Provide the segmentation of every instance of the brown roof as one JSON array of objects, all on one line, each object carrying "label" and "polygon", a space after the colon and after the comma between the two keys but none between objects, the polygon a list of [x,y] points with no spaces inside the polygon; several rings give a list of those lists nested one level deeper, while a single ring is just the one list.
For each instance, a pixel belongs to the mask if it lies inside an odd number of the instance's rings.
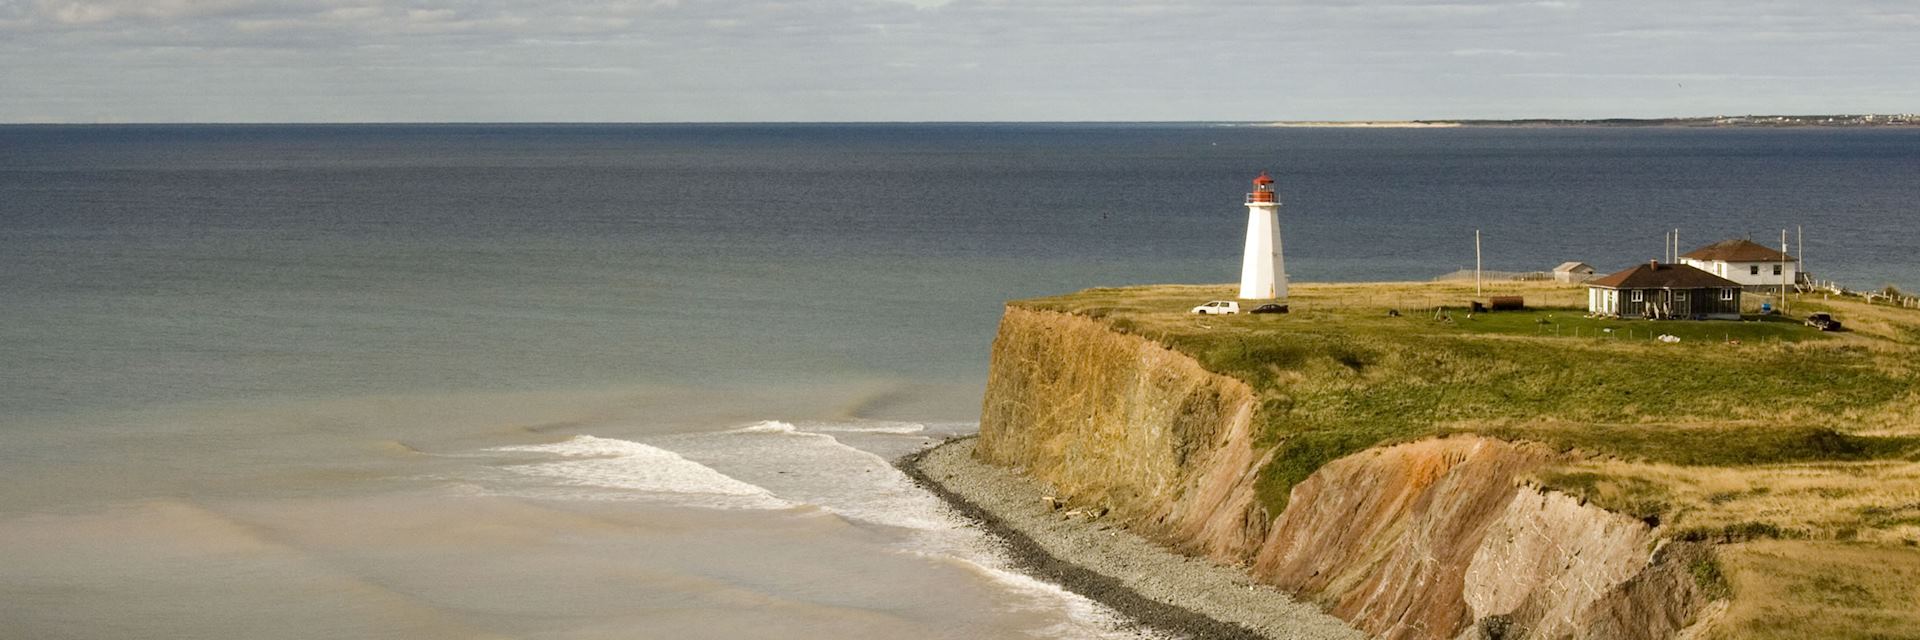
[{"label": "brown roof", "polygon": [[1588,286],[1618,289],[1689,289],[1739,287],[1738,283],[1689,265],[1662,264],[1655,262],[1649,262],[1588,282]]},{"label": "brown roof", "polygon": [[1709,245],[1682,255],[1683,258],[1707,261],[1746,262],[1769,262],[1792,261],[1792,257],[1782,252],[1759,244],[1747,239],[1731,239]]}]

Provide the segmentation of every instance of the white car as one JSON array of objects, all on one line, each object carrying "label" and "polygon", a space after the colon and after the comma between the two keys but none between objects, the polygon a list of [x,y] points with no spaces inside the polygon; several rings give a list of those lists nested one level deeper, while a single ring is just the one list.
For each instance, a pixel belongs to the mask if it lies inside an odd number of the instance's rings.
[{"label": "white car", "polygon": [[1190,313],[1204,315],[1216,315],[1239,314],[1239,306],[1237,302],[1231,301],[1211,301],[1195,307],[1190,310]]}]

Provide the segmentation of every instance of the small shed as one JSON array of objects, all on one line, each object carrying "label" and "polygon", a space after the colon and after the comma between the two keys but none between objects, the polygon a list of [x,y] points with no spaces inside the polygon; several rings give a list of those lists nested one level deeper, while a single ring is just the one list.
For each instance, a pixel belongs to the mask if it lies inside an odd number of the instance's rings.
[{"label": "small shed", "polygon": [[1569,283],[1580,283],[1585,282],[1593,278],[1596,272],[1595,268],[1583,262],[1571,261],[1561,264],[1553,269],[1553,277],[1556,282]]},{"label": "small shed", "polygon": [[1651,261],[1587,283],[1589,296],[1589,313],[1624,318],[1678,318],[1740,319],[1741,284],[1689,265],[1662,264],[1657,261]]}]

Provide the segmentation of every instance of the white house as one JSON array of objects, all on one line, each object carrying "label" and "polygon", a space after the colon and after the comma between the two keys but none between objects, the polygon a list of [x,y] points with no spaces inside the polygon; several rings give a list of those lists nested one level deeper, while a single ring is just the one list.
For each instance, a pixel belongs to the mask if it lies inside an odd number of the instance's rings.
[{"label": "white house", "polygon": [[1746,239],[1730,239],[1703,247],[1682,255],[1680,262],[1738,283],[1749,289],[1778,288],[1783,282],[1792,285],[1799,279],[1799,262],[1792,256]]}]

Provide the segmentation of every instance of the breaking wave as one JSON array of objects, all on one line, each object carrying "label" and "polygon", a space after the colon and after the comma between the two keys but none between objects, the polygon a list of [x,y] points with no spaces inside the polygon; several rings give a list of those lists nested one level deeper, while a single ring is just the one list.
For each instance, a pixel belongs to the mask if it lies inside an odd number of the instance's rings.
[{"label": "breaking wave", "polygon": [[493,447],[489,452],[549,454],[563,459],[551,461],[509,465],[504,468],[521,476],[541,480],[566,490],[545,492],[553,497],[597,499],[655,499],[682,504],[723,508],[780,509],[795,506],[759,486],[741,481],[668,450],[632,441],[583,435],[578,435],[564,441],[548,444]]}]

